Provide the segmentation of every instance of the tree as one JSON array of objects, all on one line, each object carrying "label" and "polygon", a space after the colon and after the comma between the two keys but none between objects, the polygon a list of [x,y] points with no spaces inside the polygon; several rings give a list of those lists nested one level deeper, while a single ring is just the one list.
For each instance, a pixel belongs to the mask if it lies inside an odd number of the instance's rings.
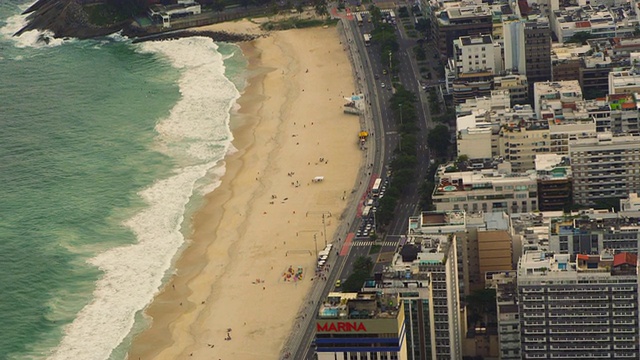
[{"label": "tree", "polygon": [[469,312],[468,318],[469,320],[469,325],[474,326],[477,322],[482,320],[485,322],[490,317],[494,317],[497,315],[496,300],[496,291],[493,289],[482,289],[473,292],[465,298]]},{"label": "tree", "polygon": [[427,142],[431,150],[435,151],[436,154],[441,157],[446,157],[450,143],[449,135],[449,131],[447,127],[443,125],[438,125],[429,132],[427,138]]},{"label": "tree", "polygon": [[376,214],[376,219],[379,225],[383,226],[389,223],[392,218],[393,218],[394,214],[395,207],[397,203],[397,198],[390,195],[387,190],[387,194],[383,198],[379,200],[378,207]]},{"label": "tree", "polygon": [[370,257],[360,256],[354,261],[353,268],[353,272],[363,272],[368,274],[372,271],[373,267],[373,262]]},{"label": "tree", "polygon": [[118,16],[116,17],[132,17],[143,13],[147,10],[148,6],[146,0],[107,0],[106,4],[116,11]]},{"label": "tree", "polygon": [[218,12],[222,12],[225,8],[225,4],[224,0],[215,0],[211,5],[213,10]]},{"label": "tree", "polygon": [[391,162],[391,168],[394,169],[411,168],[415,168],[418,162],[416,157],[404,154],[401,154],[397,156]]},{"label": "tree", "polygon": [[352,270],[352,274],[346,279],[342,285],[343,291],[348,292],[354,292],[359,291],[364,283],[370,276],[371,272],[373,269],[373,262],[370,257],[363,256],[359,256],[354,262]]},{"label": "tree", "polygon": [[587,32],[582,31],[584,32],[578,32],[576,33],[567,40],[564,42],[569,43],[579,43],[583,45],[587,45],[587,40],[597,37]]}]

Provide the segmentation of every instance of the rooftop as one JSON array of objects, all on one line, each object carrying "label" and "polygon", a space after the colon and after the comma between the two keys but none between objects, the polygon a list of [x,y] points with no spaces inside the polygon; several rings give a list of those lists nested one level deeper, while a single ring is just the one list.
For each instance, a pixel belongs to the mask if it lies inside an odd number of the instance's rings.
[{"label": "rooftop", "polygon": [[447,258],[447,254],[452,243],[449,239],[449,235],[431,235],[426,237],[412,237],[410,241],[403,245],[394,256],[390,265],[384,267],[382,275],[383,280],[395,279],[408,284],[409,282],[416,287],[425,287],[430,283],[421,280],[431,280],[430,273],[425,270],[424,266],[442,265],[446,263]]},{"label": "rooftop", "polygon": [[507,185],[514,186],[520,183],[526,188],[528,184],[536,182],[536,175],[534,170],[523,173],[512,174],[509,162],[499,163],[495,168],[485,168],[485,163],[478,163],[482,166],[466,170],[460,169],[454,164],[446,164],[440,166],[437,173],[438,183],[434,190],[434,196],[457,192],[468,191],[480,191],[487,190],[491,192],[495,191],[495,187],[501,187]]},{"label": "rooftop", "polygon": [[534,93],[538,96],[542,98],[549,99],[553,99],[565,97],[573,97],[582,98],[582,91],[578,80],[568,80],[566,81],[557,81],[553,82],[549,81],[543,82],[536,82],[534,85]]},{"label": "rooftop", "polygon": [[461,43],[465,46],[472,45],[488,44],[492,44],[493,42],[491,35],[474,35],[470,36],[463,36],[459,38]]},{"label": "rooftop", "polygon": [[598,278],[603,277],[623,275],[632,275],[636,276],[637,270],[637,256],[625,252],[616,254],[613,249],[605,249],[599,254],[593,255],[577,254],[575,261],[570,261],[570,255],[566,254],[557,254],[541,251],[527,251],[520,260],[518,268],[518,280],[526,280],[531,277],[548,277],[573,279],[576,280],[580,278],[597,276]]},{"label": "rooftop", "polygon": [[588,210],[579,215],[573,216],[565,216],[551,219],[551,234],[556,235],[567,235],[588,234],[594,232],[608,233],[615,232],[631,231],[636,232],[640,231],[640,215],[637,211],[621,212],[617,213],[606,210]]},{"label": "rooftop", "polygon": [[409,226],[409,234],[413,234],[417,235],[422,234],[437,234],[450,233],[462,230],[465,228],[465,211],[453,210],[451,211],[429,211],[423,212],[418,216],[412,216],[408,218]]},{"label": "rooftop", "polygon": [[334,292],[329,294],[327,298],[321,305],[318,311],[317,319],[368,319],[391,318],[397,318],[399,306],[397,295],[386,294],[382,294],[375,292],[341,293]]}]

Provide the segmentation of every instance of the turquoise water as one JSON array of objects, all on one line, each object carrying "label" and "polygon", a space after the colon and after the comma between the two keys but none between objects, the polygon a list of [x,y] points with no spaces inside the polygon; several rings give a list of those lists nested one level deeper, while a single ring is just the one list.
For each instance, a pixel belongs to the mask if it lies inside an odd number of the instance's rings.
[{"label": "turquoise water", "polygon": [[0,1],[0,183],[0,315],[0,359],[123,359],[134,328],[139,330],[144,324],[133,324],[167,275],[189,229],[188,218],[201,202],[203,194],[214,189],[225,168],[222,159],[230,150],[229,113],[244,83],[243,72],[246,65],[237,47],[228,44],[216,45],[209,39],[195,38],[159,43],[131,44],[117,36],[97,41],[55,41],[47,45],[36,43],[37,33],[29,33],[17,40],[7,36],[17,30],[23,19],[16,15],[27,6],[21,1]]}]

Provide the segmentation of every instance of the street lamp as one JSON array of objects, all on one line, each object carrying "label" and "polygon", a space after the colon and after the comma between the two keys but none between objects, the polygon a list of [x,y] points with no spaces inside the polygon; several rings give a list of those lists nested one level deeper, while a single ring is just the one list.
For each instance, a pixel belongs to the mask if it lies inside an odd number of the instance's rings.
[{"label": "street lamp", "polygon": [[327,213],[330,217],[331,216],[331,212],[327,211],[308,211],[306,214],[307,217],[309,214],[320,213],[322,214],[322,222],[324,230],[324,236],[325,248],[327,245],[326,224],[325,220],[325,216]]},{"label": "street lamp", "polygon": [[316,260],[318,259],[318,255],[317,240],[317,232],[319,232],[319,230],[301,230],[296,232],[296,236],[299,236],[299,233],[308,232],[313,232],[314,243],[315,247]]}]

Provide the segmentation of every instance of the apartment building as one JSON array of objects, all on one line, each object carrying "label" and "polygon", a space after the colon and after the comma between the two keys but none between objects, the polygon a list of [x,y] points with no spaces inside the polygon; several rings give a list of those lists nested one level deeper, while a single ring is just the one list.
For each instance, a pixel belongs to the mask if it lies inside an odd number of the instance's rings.
[{"label": "apartment building", "polygon": [[593,205],[599,200],[614,198],[626,198],[628,194],[640,191],[640,149],[637,145],[640,137],[632,135],[617,135],[610,133],[599,133],[594,137],[570,140],[569,144],[573,181],[573,199],[576,204]]},{"label": "apartment building", "polygon": [[577,255],[575,261],[565,254],[556,254],[540,251],[528,251],[520,260],[517,271],[518,305],[520,325],[522,359],[638,359],[638,283],[637,258],[634,254],[605,251],[597,255]]},{"label": "apartment building", "polygon": [[358,293],[330,293],[320,306],[315,320],[316,326],[316,335],[315,339],[317,359],[322,360],[348,359],[353,360],[407,360],[405,312],[403,302],[399,300],[397,294],[381,294],[374,292],[360,292]]},{"label": "apartment building", "polygon": [[608,75],[608,88],[610,94],[625,94],[640,93],[640,74],[637,70],[633,69],[632,70],[616,71],[611,71]]},{"label": "apartment building", "polygon": [[508,90],[510,98],[510,105],[512,108],[518,105],[526,105],[529,101],[529,84],[526,75],[520,74],[507,74],[509,75],[495,76],[493,80],[494,90]]},{"label": "apartment building", "polygon": [[452,57],[447,64],[447,78],[453,79],[450,86],[451,87],[455,104],[459,104],[465,101],[476,97],[490,95],[493,84],[493,76],[502,71],[502,63],[501,48],[499,44],[493,42],[491,35],[485,34],[478,35],[462,36],[453,41],[454,52]]},{"label": "apartment building", "polygon": [[572,178],[570,161],[568,156],[553,154],[537,154],[535,160],[535,169],[538,176],[538,202],[540,211],[561,211],[568,208],[573,204],[572,197]]},{"label": "apartment building", "polygon": [[456,66],[456,74],[464,74],[478,72],[491,72],[494,74],[502,72],[502,61],[500,44],[494,43],[492,36],[487,34],[463,36],[453,41],[454,53],[454,58]]},{"label": "apartment building", "polygon": [[526,75],[529,85],[531,91],[534,82],[548,81],[552,79],[551,60],[551,30],[548,19],[542,16],[526,19],[508,19],[503,22],[504,44],[505,69],[516,73]]},{"label": "apartment building", "polygon": [[549,126],[547,122],[533,121],[525,121],[523,120],[519,123],[502,126],[499,133],[499,155],[506,161],[510,161],[513,172],[520,173],[535,169],[535,163],[536,155],[550,152],[550,139]]},{"label": "apartment building", "polygon": [[632,134],[636,134],[640,132],[640,97],[637,93],[631,94],[626,94],[609,94],[602,98],[591,100],[587,100],[584,104],[590,116],[596,121],[596,132],[610,132],[618,134],[623,133]]},{"label": "apartment building", "polygon": [[552,21],[551,26],[558,39],[561,43],[565,42],[578,33],[587,33],[595,37],[610,38],[619,38],[632,37],[634,29],[638,24],[638,20],[635,14],[635,10],[632,3],[626,3],[619,6],[591,5],[587,3],[579,6],[569,6],[553,11]]},{"label": "apartment building", "polygon": [[390,265],[384,268],[382,274],[376,274],[376,282],[369,282],[367,290],[374,290],[387,296],[397,296],[405,311],[408,359],[420,360],[424,359],[443,360],[462,358],[462,337],[465,331],[464,311],[460,307],[455,236],[450,235],[431,235],[413,237],[395,254]]},{"label": "apartment building", "polygon": [[576,102],[583,100],[582,90],[577,80],[568,80],[570,81],[538,82],[534,84],[533,99],[534,107],[536,114],[539,119],[551,118],[554,115],[562,115],[563,109],[574,109]]},{"label": "apartment building", "polygon": [[463,210],[467,212],[504,212],[508,213],[525,212],[538,209],[537,196],[537,183],[535,171],[531,171],[523,174],[512,174],[509,162],[504,162],[499,164],[489,163],[480,164],[483,168],[468,168],[460,164],[449,163],[439,167],[436,176],[436,185],[432,195],[433,203],[438,211],[457,210]]},{"label": "apartment building", "polygon": [[592,50],[591,46],[572,43],[553,43],[551,51],[552,75],[553,82],[579,79],[582,56],[583,56]]},{"label": "apartment building", "polygon": [[493,272],[513,269],[513,246],[511,234],[509,230],[509,216],[505,213],[495,212],[491,213],[466,213],[467,223],[466,231],[455,233],[457,245],[463,250],[457,254],[462,260],[463,267],[458,269],[462,275],[459,280],[463,282],[464,295],[468,295],[475,291],[485,288],[485,275]]},{"label": "apartment building", "polygon": [[491,280],[493,284],[491,287],[496,289],[496,304],[498,327],[499,351],[499,358],[502,360],[521,360],[521,344],[520,323],[516,280],[515,271],[496,273],[491,275]]},{"label": "apartment building", "polygon": [[463,36],[487,34],[492,34],[492,14],[489,6],[483,3],[479,4],[471,1],[463,1],[454,3],[441,2],[442,8],[432,11],[432,35],[441,57],[447,59],[453,57],[453,41]]},{"label": "apartment building", "polygon": [[559,216],[551,219],[549,227],[549,250],[554,253],[571,255],[582,254],[597,254],[606,249],[611,249],[622,252],[637,253],[640,236],[640,212],[634,211],[613,212],[609,210],[597,210],[589,209],[575,214]]}]

